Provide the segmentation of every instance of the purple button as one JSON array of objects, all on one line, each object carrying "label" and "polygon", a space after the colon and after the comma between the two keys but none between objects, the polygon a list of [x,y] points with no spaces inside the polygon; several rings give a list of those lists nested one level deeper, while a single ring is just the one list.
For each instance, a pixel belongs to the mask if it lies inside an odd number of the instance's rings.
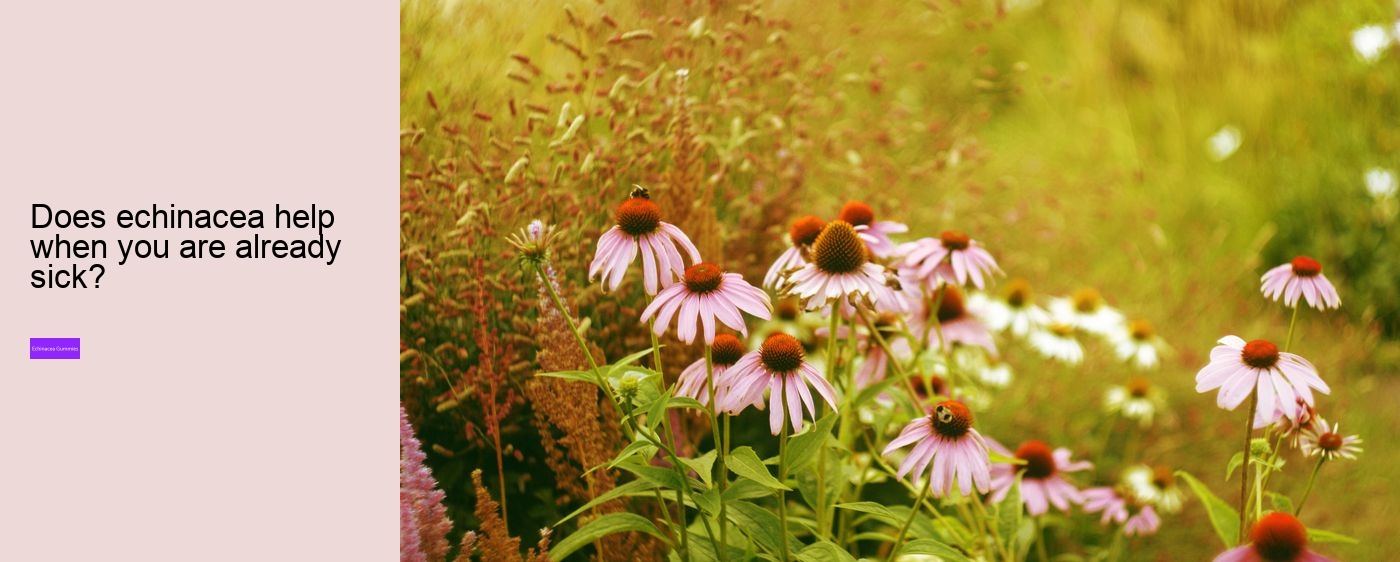
[{"label": "purple button", "polygon": [[30,338],[30,359],[80,359],[80,338]]}]

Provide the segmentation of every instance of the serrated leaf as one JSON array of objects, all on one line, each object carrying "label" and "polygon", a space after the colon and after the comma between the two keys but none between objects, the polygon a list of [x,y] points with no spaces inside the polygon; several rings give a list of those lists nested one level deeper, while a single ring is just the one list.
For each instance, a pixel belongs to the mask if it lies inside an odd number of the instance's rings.
[{"label": "serrated leaf", "polygon": [[870,514],[874,516],[878,519],[890,525],[898,526],[902,524],[903,520],[885,506],[874,502],[862,501],[837,504],[835,508]]},{"label": "serrated leaf", "polygon": [[774,490],[790,490],[790,488],[772,476],[767,467],[758,457],[751,447],[745,446],[733,450],[727,460],[728,468],[736,474]]},{"label": "serrated leaf", "polygon": [[550,550],[549,557],[553,560],[561,560],[579,549],[592,543],[603,536],[623,532],[642,532],[653,536],[664,541],[665,537],[659,532],[651,521],[635,513],[619,512],[604,515],[581,526],[577,531],[561,540]]},{"label": "serrated leaf", "polygon": [[921,555],[930,555],[935,556],[946,562],[972,562],[966,556],[951,546],[935,540],[926,538],[912,541],[904,545],[900,550],[900,554]]},{"label": "serrated leaf", "polygon": [[1281,494],[1274,492],[1266,492],[1266,496],[1269,498],[1271,507],[1276,511],[1290,514],[1294,512],[1294,507],[1290,498]]},{"label": "serrated leaf", "polygon": [[595,498],[560,520],[555,525],[556,527],[589,510],[596,506],[621,497],[632,495],[649,491],[657,488],[656,483],[646,480],[639,479],[618,486]]},{"label": "serrated leaf", "polygon": [[842,549],[832,542],[823,540],[810,545],[802,549],[797,555],[798,560],[806,562],[855,562],[855,558],[846,551]]},{"label": "serrated leaf", "polygon": [[1021,500],[1021,479],[1019,474],[1005,498],[998,505],[996,526],[998,532],[1009,552],[1016,552],[1015,546],[1017,533],[1021,524],[1023,510]]},{"label": "serrated leaf", "polygon": [[1176,471],[1177,475],[1185,480],[1189,486],[1206,507],[1210,521],[1218,536],[1227,548],[1233,546],[1239,535],[1239,516],[1238,512],[1221,499],[1215,495],[1201,482],[1185,471]]},{"label": "serrated leaf", "polygon": [[837,418],[836,414],[832,413],[825,416],[812,425],[805,431],[796,436],[792,437],[788,444],[786,454],[786,462],[790,473],[796,473],[806,469],[815,459],[822,446],[829,438]]},{"label": "serrated leaf", "polygon": [[1325,543],[1359,544],[1359,540],[1355,538],[1338,533],[1319,529],[1307,529],[1309,542]]}]

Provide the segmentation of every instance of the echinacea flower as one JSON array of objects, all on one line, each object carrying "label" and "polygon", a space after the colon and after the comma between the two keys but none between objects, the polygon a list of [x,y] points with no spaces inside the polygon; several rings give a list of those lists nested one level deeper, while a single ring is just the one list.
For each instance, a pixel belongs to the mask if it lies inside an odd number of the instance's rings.
[{"label": "echinacea flower", "polygon": [[1000,299],[989,298],[979,293],[969,298],[968,305],[985,321],[988,328],[996,332],[1007,331],[1018,337],[1025,337],[1033,331],[1046,325],[1050,319],[1049,314],[1041,307],[1035,304],[1029,283],[1022,279],[1016,278],[1007,283]]},{"label": "echinacea flower", "polygon": [[1138,421],[1143,428],[1151,425],[1156,411],[1165,406],[1165,401],[1161,390],[1156,387],[1147,379],[1143,377],[1133,377],[1126,385],[1118,386],[1111,386],[1104,396],[1104,410],[1110,414],[1120,414],[1125,418]]},{"label": "echinacea flower", "polygon": [[1235,409],[1257,389],[1258,408],[1291,416],[1296,412],[1298,398],[1308,405],[1314,405],[1312,388],[1330,394],[1330,388],[1318,375],[1315,367],[1305,359],[1295,354],[1279,351],[1276,345],[1266,340],[1245,341],[1237,336],[1231,335],[1219,339],[1219,345],[1212,349],[1209,363],[1196,374],[1196,391],[1204,393],[1214,389],[1221,389],[1216,400],[1219,407],[1229,410]]},{"label": "echinacea flower", "polygon": [[962,495],[970,495],[974,485],[979,492],[986,493],[990,488],[990,463],[987,445],[982,436],[972,427],[974,419],[970,410],[962,402],[947,400],[937,404],[929,416],[918,418],[906,425],[898,436],[881,453],[887,456],[894,451],[911,444],[915,444],[901,464],[896,477],[903,478],[907,473],[920,478],[928,469],[929,489],[936,498],[947,495],[956,481]]},{"label": "echinacea flower", "polygon": [[988,439],[988,447],[1005,456],[1011,456],[1027,462],[1022,465],[998,464],[991,467],[991,485],[994,491],[990,499],[994,502],[1001,502],[1007,496],[1015,482],[1017,474],[1021,474],[1020,498],[1030,515],[1037,516],[1046,513],[1050,505],[1068,513],[1071,504],[1083,503],[1081,492],[1061,476],[1065,473],[1092,469],[1092,463],[1085,461],[1073,461],[1069,450],[1065,448],[1052,449],[1044,442],[1033,440],[1023,442],[1014,453],[992,439]]},{"label": "echinacea flower", "polygon": [[1111,334],[1124,323],[1123,315],[1105,302],[1099,292],[1091,288],[1083,288],[1074,292],[1071,296],[1051,299],[1049,303],[1049,312],[1057,320],[1089,333],[1106,337]]},{"label": "echinacea flower", "polygon": [[1125,536],[1143,536],[1155,534],[1160,527],[1161,521],[1152,505],[1140,505],[1121,495],[1112,487],[1096,487],[1082,490],[1084,501],[1082,507],[1088,513],[1102,512],[1100,523],[1106,525],[1112,522],[1124,525],[1123,530]]},{"label": "echinacea flower", "polygon": [[1135,465],[1125,470],[1123,474],[1123,481],[1127,486],[1131,494],[1139,501],[1159,507],[1164,513],[1175,513],[1180,511],[1185,497],[1183,492],[1176,484],[1174,473],[1169,468],[1160,466],[1153,468],[1143,465]]},{"label": "echinacea flower", "polygon": [[816,409],[810,392],[807,387],[809,383],[835,412],[836,406],[836,390],[820,373],[804,360],[805,354],[802,344],[792,336],[782,333],[769,335],[758,350],[745,354],[726,373],[726,387],[723,393],[718,393],[717,407],[727,412],[734,413],[761,401],[765,390],[769,391],[770,429],[773,435],[778,435],[783,427],[785,414],[789,417],[794,434],[803,428],[803,407],[816,418]]},{"label": "echinacea flower", "polygon": [[835,301],[868,301],[873,305],[877,300],[885,280],[883,267],[869,261],[869,251],[850,224],[839,220],[827,224],[811,245],[810,262],[789,277],[790,291],[805,301],[807,310],[814,310]]},{"label": "echinacea flower", "polygon": [[1293,415],[1285,415],[1275,410],[1259,410],[1254,421],[1254,429],[1261,429],[1274,425],[1277,433],[1281,438],[1288,441],[1294,448],[1298,448],[1302,433],[1314,427],[1316,420],[1320,419],[1314,407],[1300,399],[1295,399],[1296,407]]},{"label": "echinacea flower", "polygon": [[[720,391],[719,382],[726,371],[736,363],[746,353],[746,348],[742,340],[730,334],[718,334],[711,345],[711,362],[712,378],[718,395]],[[678,377],[676,395],[692,398],[708,406],[711,381],[707,379],[706,360],[702,357],[685,368]]]},{"label": "echinacea flower", "polygon": [[601,276],[604,288],[608,291],[615,290],[638,253],[642,255],[645,292],[654,296],[660,288],[668,287],[678,278],[683,277],[686,265],[679,250],[684,249],[693,264],[701,261],[699,251],[684,233],[677,227],[661,220],[661,211],[658,205],[650,200],[645,189],[639,188],[619,206],[615,214],[615,225],[600,236],[595,255],[589,267],[589,279]]},{"label": "echinacea flower", "polygon": [[872,208],[864,202],[851,200],[847,202],[840,211],[838,216],[839,220],[850,223],[875,256],[884,258],[896,252],[896,245],[890,240],[889,235],[907,232],[908,228],[905,224],[889,221],[875,221],[875,214]]},{"label": "echinacea flower", "polygon": [[1322,265],[1312,258],[1305,256],[1297,256],[1289,263],[1280,265],[1269,270],[1261,277],[1262,285],[1261,290],[1265,297],[1277,301],[1281,295],[1285,306],[1296,307],[1300,296],[1312,307],[1320,310],[1340,307],[1340,298],[1336,289],[1322,272]]},{"label": "echinacea flower", "polygon": [[1083,360],[1084,352],[1083,347],[1074,336],[1074,327],[1067,323],[1053,321],[1044,328],[1032,331],[1028,338],[1030,345],[1045,357],[1061,361],[1070,365],[1075,365]]},{"label": "echinacea flower", "polygon": [[[890,356],[872,337],[862,334],[857,336],[864,344],[864,357],[854,379],[856,389],[860,389],[885,379],[890,365]],[[898,319],[893,314],[886,313],[878,315],[874,323],[874,329],[878,330],[895,356],[894,361],[907,361],[913,354],[912,349],[907,339],[898,334]]]},{"label": "echinacea flower", "polygon": [[[917,335],[924,335],[927,346],[936,349],[940,347],[946,352],[951,351],[954,344],[959,344],[983,348],[992,357],[997,357],[998,353],[992,333],[968,310],[962,291],[953,285],[942,285],[934,296],[938,308],[930,313],[933,306],[922,302],[919,308],[909,319],[908,324],[910,332]],[[938,322],[936,328],[931,324],[934,319]]]},{"label": "echinacea flower", "polygon": [[1132,320],[1120,329],[1110,332],[1108,338],[1114,348],[1115,353],[1119,360],[1128,362],[1141,369],[1151,369],[1157,367],[1159,363],[1159,356],[1165,348],[1165,344],[1160,337],[1156,336],[1151,324],[1144,320]]},{"label": "echinacea flower", "polygon": [[808,215],[799,218],[792,223],[788,236],[789,246],[775,261],[766,273],[763,282],[763,286],[770,289],[777,290],[785,277],[799,270],[807,264],[806,255],[826,224],[818,217]]},{"label": "echinacea flower", "polygon": [[964,233],[955,231],[944,231],[938,239],[924,238],[905,245],[906,254],[905,265],[917,267],[917,274],[930,288],[934,288],[942,281],[964,285],[970,282],[980,290],[989,282],[992,275],[1002,273],[995,260],[979,243]]},{"label": "echinacea flower", "polygon": [[1307,547],[1307,529],[1293,516],[1279,512],[1271,512],[1260,518],[1254,525],[1250,533],[1251,543],[1230,549],[1214,558],[1214,562],[1335,562],[1334,560],[1312,552]]},{"label": "echinacea flower", "polygon": [[712,344],[716,336],[716,320],[746,336],[747,330],[741,311],[765,320],[771,318],[771,304],[767,293],[746,283],[740,274],[723,272],[715,265],[702,262],[685,269],[682,283],[672,285],[661,291],[642,313],[641,319],[644,323],[655,314],[654,332],[659,336],[664,333],[673,316],[677,318],[677,337],[685,343],[693,343],[698,331],[702,329],[706,344]]},{"label": "echinacea flower", "polygon": [[1317,418],[1312,428],[1303,431],[1300,443],[1300,447],[1304,455],[1311,457],[1320,455],[1327,460],[1342,458],[1355,460],[1356,454],[1363,451],[1358,445],[1363,441],[1358,435],[1342,436],[1339,429],[1339,425],[1330,425],[1325,419]]}]

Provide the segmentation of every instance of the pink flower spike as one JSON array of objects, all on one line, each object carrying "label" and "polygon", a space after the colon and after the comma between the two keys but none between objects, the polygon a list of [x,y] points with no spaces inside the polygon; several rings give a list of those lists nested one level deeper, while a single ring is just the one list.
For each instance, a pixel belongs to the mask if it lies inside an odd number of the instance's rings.
[{"label": "pink flower spike", "polygon": [[835,389],[818,371],[805,361],[805,353],[800,342],[788,334],[779,332],[768,336],[759,349],[744,355],[726,372],[723,388],[716,391],[717,396],[716,405],[719,409],[733,415],[750,406],[762,407],[764,392],[768,391],[770,415],[770,430],[774,436],[780,433],[786,418],[790,419],[794,433],[801,431],[803,422],[802,412],[804,408],[815,419],[816,414],[815,405],[808,385],[815,389],[824,401],[835,411],[837,401]]},{"label": "pink flower spike", "polygon": [[658,336],[663,334],[674,316],[677,323],[677,336],[683,342],[691,344],[702,330],[706,345],[713,344],[716,336],[716,321],[747,336],[747,330],[740,311],[765,320],[770,319],[772,306],[767,294],[744,281],[741,275],[734,273],[724,273],[715,265],[703,262],[686,268],[682,282],[666,288],[644,309],[640,319],[645,322],[655,317],[654,331]]},{"label": "pink flower spike", "polygon": [[1217,405],[1231,411],[1248,399],[1252,391],[1258,394],[1258,409],[1267,412],[1274,412],[1278,415],[1293,417],[1300,402],[1309,406],[1315,405],[1312,388],[1324,393],[1330,393],[1330,388],[1319,376],[1315,367],[1305,359],[1292,353],[1280,352],[1274,344],[1265,340],[1246,341],[1232,335],[1219,339],[1219,345],[1212,349],[1209,363],[1196,374],[1196,391],[1202,393],[1218,389]]},{"label": "pink flower spike", "polygon": [[1300,295],[1313,308],[1321,310],[1340,307],[1340,298],[1336,289],[1322,272],[1322,265],[1312,258],[1305,256],[1298,256],[1291,261],[1268,270],[1261,278],[1262,285],[1261,290],[1265,297],[1277,301],[1281,296],[1285,305],[1289,307],[1297,307]]},{"label": "pink flower spike", "polygon": [[916,479],[927,474],[929,487],[934,497],[943,497],[951,491],[956,482],[962,495],[970,495],[974,485],[979,492],[986,493],[990,488],[990,463],[986,441],[973,427],[973,415],[965,405],[958,401],[948,400],[936,404],[931,415],[918,418],[906,425],[901,432],[881,453],[885,456],[908,445],[915,445],[902,462],[896,476],[902,479],[907,473]]},{"label": "pink flower spike", "polygon": [[616,224],[599,238],[595,255],[589,267],[589,279],[600,278],[606,291],[613,291],[618,287],[627,269],[640,252],[643,261],[644,287],[648,295],[655,295],[660,288],[668,287],[685,273],[685,262],[678,248],[686,251],[692,263],[700,263],[700,254],[688,237],[678,228],[661,220],[661,209],[646,196],[645,190],[638,190],[619,206],[615,216]]}]

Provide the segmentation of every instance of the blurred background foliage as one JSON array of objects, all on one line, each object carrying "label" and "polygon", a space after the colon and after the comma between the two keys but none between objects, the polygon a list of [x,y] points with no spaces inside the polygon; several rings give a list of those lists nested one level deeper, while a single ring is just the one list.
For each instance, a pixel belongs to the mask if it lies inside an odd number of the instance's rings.
[{"label": "blurred background foliage", "polygon": [[[1238,441],[1239,419],[1192,390],[1193,376],[1220,335],[1284,339],[1289,313],[1257,293],[1262,272],[1301,253],[1319,259],[1343,296],[1341,312],[1303,311],[1295,350],[1316,363],[1335,391],[1319,400],[1322,414],[1367,439],[1361,461],[1329,463],[1305,523],[1358,537],[1363,545],[1328,545],[1321,550],[1346,560],[1386,560],[1399,496],[1388,469],[1400,460],[1400,411],[1389,406],[1400,394],[1400,265],[1394,173],[1400,166],[1400,55],[1396,4],[1386,1],[1328,2],[1271,0],[830,2],[515,2],[406,0],[401,4],[402,398],[420,432],[460,532],[476,524],[468,472],[481,467],[494,494],[507,493],[510,528],[528,544],[580,500],[566,493],[539,433],[550,431],[527,396],[529,376],[539,369],[536,289],[513,263],[502,235],[541,217],[562,230],[554,259],[566,297],[590,320],[589,337],[611,360],[647,341],[635,318],[644,302],[634,279],[606,297],[584,279],[594,240],[632,184],[645,184],[709,257],[756,280],[783,245],[782,234],[795,214],[833,215],[845,199],[865,199],[886,219],[907,222],[918,237],[953,228],[968,231],[990,248],[1010,275],[1030,279],[1043,295],[1095,286],[1115,305],[1151,321],[1176,351],[1154,380],[1171,394],[1172,413],[1144,438],[1143,461],[1187,469],[1228,498],[1223,467]],[[1079,369],[1027,368],[978,423],[1004,442],[1034,437],[1082,451],[1100,419],[1101,390],[1130,376],[1104,352]],[[1206,559],[1217,550],[1202,509],[1194,501],[1157,536],[1134,542],[1135,560]],[[1357,50],[1355,31],[1375,25],[1393,39],[1375,52]],[[1296,460],[1281,489],[1296,493],[1307,475]],[[666,363],[679,367],[697,351],[672,345]]]}]

